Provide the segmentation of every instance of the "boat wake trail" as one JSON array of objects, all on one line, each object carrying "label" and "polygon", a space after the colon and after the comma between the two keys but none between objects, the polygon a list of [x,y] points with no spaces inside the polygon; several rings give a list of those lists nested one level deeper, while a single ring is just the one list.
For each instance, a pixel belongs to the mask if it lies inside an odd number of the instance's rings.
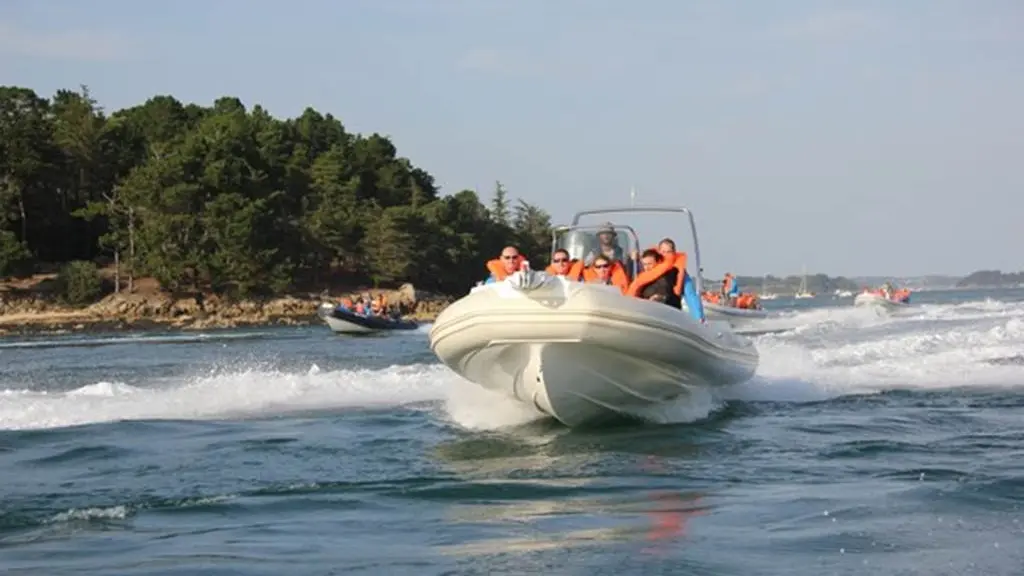
[{"label": "boat wake trail", "polygon": [[441,400],[454,377],[442,365],[395,366],[380,370],[347,370],[323,371],[315,365],[302,374],[262,369],[246,370],[183,379],[177,378],[131,384],[120,382],[101,382],[89,384],[66,392],[51,392],[7,386],[0,393],[0,429],[26,429],[49,428],[125,420],[196,420],[248,418],[313,411],[326,411],[356,407],[383,407]]},{"label": "boat wake trail", "polygon": [[[634,415],[657,423],[679,423],[703,419],[728,402],[807,402],[894,390],[943,390],[1024,387],[1024,303],[986,300],[953,305],[919,305],[907,314],[881,315],[868,308],[815,309],[785,318],[794,328],[786,332],[754,337],[761,357],[758,372],[750,382],[709,393],[700,389],[688,397]],[[436,362],[375,369],[322,370],[315,365],[301,371],[260,368],[225,370],[197,376],[130,381],[84,381],[77,387],[55,391],[38,382],[0,382],[0,429],[39,429],[124,420],[159,419],[196,420],[246,418],[369,407],[409,406],[425,403],[437,416],[466,429],[493,429],[523,424],[546,417],[532,408],[500,397],[464,380]]]},{"label": "boat wake trail", "polygon": [[1024,343],[1024,303],[987,300],[953,305],[923,305],[898,315],[880,314],[869,308],[822,309],[805,313],[805,322],[791,332],[756,338],[762,360],[755,378],[726,392],[728,398],[749,401],[819,401],[852,394],[867,394],[893,390],[946,390],[969,387],[977,389],[1024,386],[1024,367],[1007,359],[1018,356]]}]

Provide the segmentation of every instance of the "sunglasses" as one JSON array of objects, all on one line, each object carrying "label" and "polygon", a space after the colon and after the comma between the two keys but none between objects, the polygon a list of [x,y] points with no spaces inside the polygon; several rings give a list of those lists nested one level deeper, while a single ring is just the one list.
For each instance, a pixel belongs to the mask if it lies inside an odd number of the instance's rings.
[{"label": "sunglasses", "polygon": [[514,259],[518,257],[518,255],[503,255],[500,257],[504,260],[510,260]]},{"label": "sunglasses", "polygon": [[593,266],[597,269],[606,269],[610,267],[610,265],[608,264],[597,264]]},{"label": "sunglasses", "polygon": [[555,258],[554,260],[553,258],[553,263],[565,263],[569,262],[569,260],[564,258]]}]

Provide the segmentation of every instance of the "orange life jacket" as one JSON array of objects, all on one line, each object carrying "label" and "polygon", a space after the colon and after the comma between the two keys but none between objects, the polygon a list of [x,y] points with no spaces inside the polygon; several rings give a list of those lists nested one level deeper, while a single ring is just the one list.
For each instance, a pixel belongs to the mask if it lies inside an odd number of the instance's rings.
[{"label": "orange life jacket", "polygon": [[[609,280],[608,284],[618,287],[624,294],[629,286],[629,280],[624,267],[620,262],[616,260],[611,265],[608,278]],[[582,271],[584,282],[591,283],[601,282],[597,272],[593,267],[589,267]]]},{"label": "orange life jacket", "polygon": [[[496,281],[502,281],[507,278],[510,274],[506,272],[501,259],[497,258],[498,259],[493,259],[487,262],[486,266],[488,270],[494,277]],[[519,255],[516,259],[516,265],[515,269],[519,270],[525,260],[525,256]]]},{"label": "orange life jacket", "polygon": [[[578,260],[571,260],[569,269],[564,276],[571,281],[580,281],[584,271],[584,267],[582,262]],[[554,264],[550,264],[545,270],[546,273],[550,275],[560,275],[557,271]]]},{"label": "orange life jacket", "polygon": [[[627,295],[635,297],[639,297],[643,290],[649,285],[668,273],[672,268],[676,267],[677,257],[665,257],[663,260],[650,270],[640,272],[627,288]],[[683,261],[685,267],[685,255],[683,255]]]}]

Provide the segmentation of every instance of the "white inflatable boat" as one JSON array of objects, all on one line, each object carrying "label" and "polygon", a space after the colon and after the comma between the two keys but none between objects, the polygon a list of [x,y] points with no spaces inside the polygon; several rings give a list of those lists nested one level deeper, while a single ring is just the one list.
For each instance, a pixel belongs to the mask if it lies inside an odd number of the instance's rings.
[{"label": "white inflatable boat", "polygon": [[[430,333],[431,348],[443,363],[463,377],[486,388],[528,404],[571,427],[591,423],[619,414],[636,415],[635,410],[680,398],[695,389],[733,385],[750,379],[757,368],[759,356],[751,341],[735,334],[727,322],[699,323],[686,312],[663,303],[626,296],[613,286],[579,283],[533,270],[514,274],[503,282],[475,287],[470,294],[449,306],[435,321]],[[670,212],[687,214],[693,234],[692,269],[700,269],[699,250],[693,216],[684,208],[633,207],[587,211],[576,214],[572,226],[559,230],[578,239],[583,227],[577,225],[581,216],[611,212]],[[581,258],[591,250],[577,243],[569,249],[572,257]],[[615,226],[619,229],[636,233],[629,226]],[[699,291],[701,281],[693,274]]]},{"label": "white inflatable boat", "polygon": [[889,298],[877,293],[871,292],[863,292],[856,295],[854,299],[854,306],[859,307],[863,307],[872,306],[882,308],[888,310],[898,310],[908,308],[909,302],[905,300],[897,300]]},{"label": "white inflatable boat", "polygon": [[383,316],[369,316],[358,314],[352,311],[328,302],[323,302],[317,309],[318,316],[323,319],[332,331],[339,334],[370,334],[398,330],[413,330],[419,327],[415,321]]},{"label": "white inflatable boat", "polygon": [[762,320],[768,317],[768,313],[760,309],[744,309],[704,302],[703,305],[706,317],[709,319],[720,320],[729,322],[732,326],[736,327],[749,325],[753,321]]}]

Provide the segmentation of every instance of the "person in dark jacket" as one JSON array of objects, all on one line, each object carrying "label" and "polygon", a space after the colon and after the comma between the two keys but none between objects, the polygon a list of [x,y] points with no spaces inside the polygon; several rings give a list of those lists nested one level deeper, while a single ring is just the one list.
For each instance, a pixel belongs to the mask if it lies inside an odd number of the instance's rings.
[{"label": "person in dark jacket", "polygon": [[[641,298],[662,302],[671,306],[681,309],[682,305],[681,298],[675,294],[674,288],[679,271],[673,268],[645,287],[640,293]],[[641,258],[642,270],[648,271],[654,268],[665,258],[655,249],[648,249],[642,253]]]}]

